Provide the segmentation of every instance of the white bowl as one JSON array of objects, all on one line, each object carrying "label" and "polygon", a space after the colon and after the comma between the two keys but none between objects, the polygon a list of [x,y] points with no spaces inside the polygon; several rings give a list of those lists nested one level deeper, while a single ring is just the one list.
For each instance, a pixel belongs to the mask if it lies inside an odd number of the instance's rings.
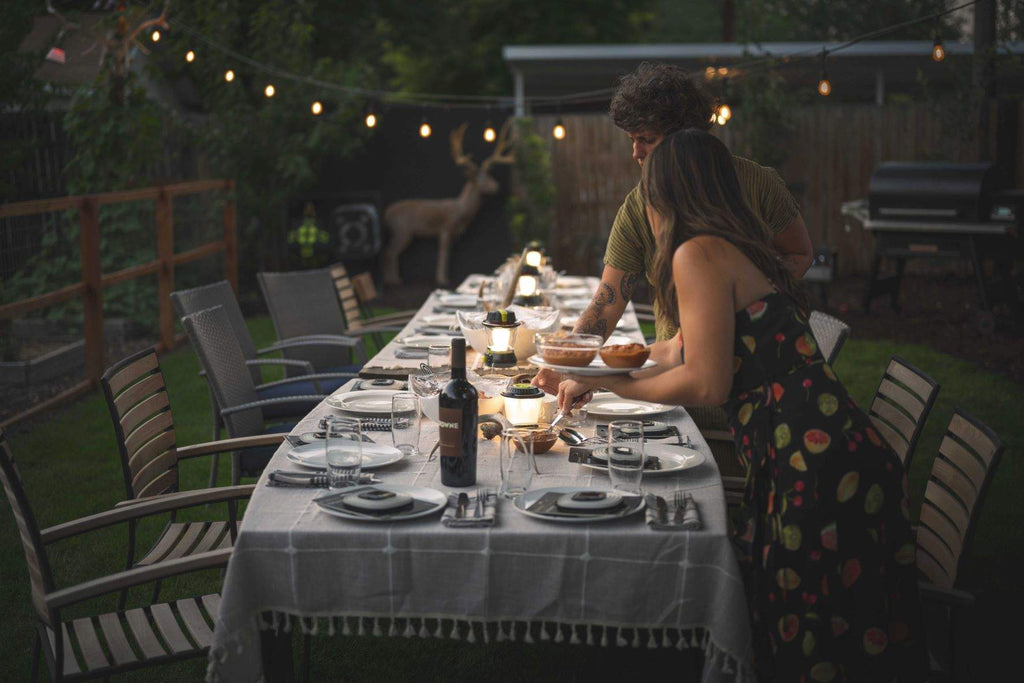
[{"label": "white bowl", "polygon": [[428,418],[435,422],[439,422],[439,400],[438,402],[439,393],[432,396],[421,398],[420,403],[423,414]]},{"label": "white bowl", "polygon": [[[518,330],[514,349],[517,359],[522,361],[537,353],[534,338],[535,333],[551,332],[559,329],[561,312],[557,310],[538,312],[531,309],[517,306],[511,306],[507,309],[513,311],[523,323]],[[461,331],[467,342],[478,354],[485,354],[487,346],[487,330],[482,324],[487,312],[476,311],[470,312],[457,311],[456,314]]]}]

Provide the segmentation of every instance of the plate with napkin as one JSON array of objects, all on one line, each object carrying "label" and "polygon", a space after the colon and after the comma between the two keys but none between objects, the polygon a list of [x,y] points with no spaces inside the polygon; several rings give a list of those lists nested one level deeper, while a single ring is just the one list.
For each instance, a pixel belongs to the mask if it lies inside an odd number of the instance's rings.
[{"label": "plate with napkin", "polygon": [[314,503],[326,514],[351,520],[376,522],[401,521],[423,517],[440,511],[447,503],[447,498],[443,492],[427,487],[392,484],[380,484],[376,485],[351,487],[314,497]]},{"label": "plate with napkin", "polygon": [[494,489],[480,489],[472,494],[449,494],[448,503],[442,516],[442,524],[447,527],[462,528],[475,528],[492,526],[495,521],[497,495]]},{"label": "plate with napkin", "polygon": [[646,523],[653,529],[659,530],[688,531],[698,530],[702,527],[698,506],[690,493],[676,492],[682,495],[682,505],[678,507],[671,505],[663,498],[654,494],[647,494],[646,499],[647,504]]}]

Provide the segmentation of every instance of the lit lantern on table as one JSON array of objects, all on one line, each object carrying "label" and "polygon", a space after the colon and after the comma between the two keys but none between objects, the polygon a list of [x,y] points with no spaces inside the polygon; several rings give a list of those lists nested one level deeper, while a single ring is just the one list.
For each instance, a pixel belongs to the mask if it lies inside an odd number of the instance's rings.
[{"label": "lit lantern on table", "polygon": [[523,265],[517,282],[516,293],[512,303],[523,306],[537,306],[544,304],[544,298],[539,292],[539,282],[538,280],[540,272],[536,266],[528,265]]},{"label": "lit lantern on table", "polygon": [[540,242],[534,241],[527,245],[527,250],[525,256],[525,265],[531,266],[538,269],[542,266],[544,254],[543,248]]},{"label": "lit lantern on table", "polygon": [[505,416],[513,426],[530,426],[539,424],[543,405],[544,391],[527,383],[515,383],[503,393]]},{"label": "lit lantern on table", "polygon": [[489,311],[483,323],[487,331],[488,341],[487,349],[484,355],[483,364],[492,367],[514,367],[517,361],[514,350],[517,331],[522,322],[517,320],[514,312],[503,309]]}]

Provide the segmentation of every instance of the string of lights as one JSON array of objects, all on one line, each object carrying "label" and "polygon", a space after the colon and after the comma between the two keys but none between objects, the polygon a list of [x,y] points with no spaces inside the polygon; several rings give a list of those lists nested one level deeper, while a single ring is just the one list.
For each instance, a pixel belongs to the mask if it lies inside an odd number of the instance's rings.
[{"label": "string of lights", "polygon": [[[306,76],[256,60],[214,40],[183,22],[173,21],[174,28],[217,53],[269,77],[262,91],[268,99],[278,94],[274,80],[289,82],[314,88],[318,94],[310,103],[310,115],[319,116],[325,112],[323,94],[336,93],[347,99],[361,98],[366,100],[362,122],[371,129],[380,126],[382,105],[420,107],[424,112],[417,131],[422,138],[429,138],[433,131],[426,113],[428,109],[441,107],[484,108],[491,110],[511,110],[514,102],[511,96],[498,96],[392,91],[347,85]],[[976,4],[977,0],[970,0],[952,8],[869,32],[832,46],[822,45],[821,50],[805,50],[784,55],[768,55],[725,66],[708,66],[704,73],[707,81],[721,78],[724,96],[717,101],[711,118],[712,122],[724,126],[733,116],[727,100],[729,78],[741,78],[763,68],[777,66],[780,60],[786,64],[820,55],[821,71],[817,86],[818,95],[828,97],[833,89],[826,70],[827,57],[862,42],[883,36],[925,22],[935,22],[935,29],[931,57],[935,62],[942,62],[947,55],[940,32],[940,18]],[[535,108],[553,108],[557,116],[551,133],[556,142],[565,139],[567,132],[561,113],[562,106],[607,101],[614,92],[614,87],[556,96],[528,96],[521,99]],[[490,143],[497,139],[495,130],[489,118],[484,126],[483,139]],[[183,59],[192,66],[199,57],[196,48],[189,48]],[[224,69],[223,78],[227,84],[237,79],[236,67]],[[149,35],[152,42],[159,42],[162,34],[158,28]]]}]

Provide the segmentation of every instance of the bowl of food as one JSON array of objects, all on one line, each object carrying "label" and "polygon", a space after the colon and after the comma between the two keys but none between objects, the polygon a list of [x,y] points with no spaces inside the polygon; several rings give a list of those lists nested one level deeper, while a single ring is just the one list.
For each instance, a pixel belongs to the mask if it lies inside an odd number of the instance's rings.
[{"label": "bowl of food", "polygon": [[[550,425],[546,423],[542,423],[534,427],[526,428],[532,432],[533,450],[535,455],[546,453],[553,447],[557,440],[557,434],[550,430]],[[516,443],[517,450],[521,450],[519,444]]]},{"label": "bowl of food", "polygon": [[594,360],[603,342],[603,338],[597,335],[580,334],[548,333],[535,335],[535,344],[538,352],[546,363],[553,365],[575,367],[583,367],[588,365]]},{"label": "bowl of food", "polygon": [[601,358],[607,366],[614,368],[638,368],[646,362],[650,355],[651,348],[639,343],[630,343],[605,346],[600,349]]}]

